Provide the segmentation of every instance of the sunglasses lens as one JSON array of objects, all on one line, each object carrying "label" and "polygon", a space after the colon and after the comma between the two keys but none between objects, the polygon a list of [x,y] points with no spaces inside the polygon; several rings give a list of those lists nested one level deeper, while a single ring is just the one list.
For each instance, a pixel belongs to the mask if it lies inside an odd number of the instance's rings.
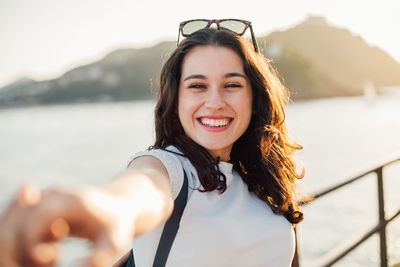
[{"label": "sunglasses lens", "polygon": [[237,34],[242,35],[244,32],[246,25],[245,23],[238,21],[230,20],[226,20],[228,21],[224,21],[220,22],[220,26],[221,28],[229,30],[234,32]]},{"label": "sunglasses lens", "polygon": [[190,35],[199,30],[205,28],[208,24],[208,22],[206,21],[192,21],[187,23],[183,26],[182,31],[183,35]]}]

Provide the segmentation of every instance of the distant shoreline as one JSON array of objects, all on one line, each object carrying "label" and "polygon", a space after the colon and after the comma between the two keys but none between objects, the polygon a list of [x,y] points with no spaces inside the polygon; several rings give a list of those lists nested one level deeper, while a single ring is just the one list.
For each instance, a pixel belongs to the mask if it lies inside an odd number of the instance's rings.
[{"label": "distant shoreline", "polygon": [[[98,99],[83,101],[72,101],[45,103],[18,104],[12,105],[0,105],[0,110],[17,109],[33,107],[63,106],[82,105],[90,104],[111,103],[124,103],[131,102],[152,101],[156,101],[156,96],[153,97],[137,99]],[[371,101],[370,97],[360,94],[361,95],[343,96],[323,97],[317,98],[301,99],[295,100],[291,99],[288,104],[297,103],[306,103],[312,101],[323,101],[329,99],[346,99],[364,97],[367,101]],[[375,97],[379,98],[380,97],[400,98],[400,86],[389,86],[385,87],[378,88],[377,93]]]},{"label": "distant shoreline", "polygon": [[6,106],[8,105],[0,105],[0,110],[12,109],[16,109],[32,107],[36,107],[55,106],[66,106],[91,104],[108,103],[115,103],[122,102],[120,103],[130,102],[151,101],[155,101],[156,100],[155,96],[154,98],[131,99],[123,99],[101,100],[96,100],[80,101],[62,102],[42,103],[20,104],[12,105]]}]

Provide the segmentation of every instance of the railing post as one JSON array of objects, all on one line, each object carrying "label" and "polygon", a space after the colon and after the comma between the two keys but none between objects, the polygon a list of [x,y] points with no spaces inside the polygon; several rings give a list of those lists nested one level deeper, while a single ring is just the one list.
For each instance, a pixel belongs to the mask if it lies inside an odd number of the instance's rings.
[{"label": "railing post", "polygon": [[291,267],[300,267],[300,263],[299,256],[300,253],[299,248],[299,241],[298,226],[297,224],[294,228],[295,238],[295,252]]},{"label": "railing post", "polygon": [[383,226],[379,231],[380,241],[380,255],[381,267],[388,267],[387,256],[386,231],[385,211],[384,198],[383,177],[383,168],[382,166],[375,170],[377,177],[378,189],[379,211],[379,224]]}]

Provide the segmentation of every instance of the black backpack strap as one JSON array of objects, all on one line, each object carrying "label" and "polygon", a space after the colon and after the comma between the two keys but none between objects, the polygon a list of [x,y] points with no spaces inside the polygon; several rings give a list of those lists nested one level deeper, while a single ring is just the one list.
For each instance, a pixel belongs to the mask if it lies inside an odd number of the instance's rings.
[{"label": "black backpack strap", "polygon": [[134,259],[133,250],[131,249],[129,253],[129,257],[124,261],[119,264],[118,267],[135,267],[135,263]]},{"label": "black backpack strap", "polygon": [[177,233],[182,215],[184,210],[187,203],[188,193],[188,178],[186,173],[184,170],[184,179],[182,187],[180,192],[174,202],[174,208],[171,216],[166,222],[159,242],[154,261],[153,267],[162,267],[166,265],[167,259],[173,243]]},{"label": "black backpack strap", "polygon": [[[158,246],[153,264],[153,267],[165,267],[167,259],[170,251],[178,230],[181,218],[187,202],[188,192],[188,178],[186,173],[184,170],[184,179],[182,187],[179,194],[174,202],[174,208],[171,216],[166,222],[162,233],[160,239]],[[127,260],[126,260],[117,266],[121,267],[135,267],[134,257],[132,249]]]}]

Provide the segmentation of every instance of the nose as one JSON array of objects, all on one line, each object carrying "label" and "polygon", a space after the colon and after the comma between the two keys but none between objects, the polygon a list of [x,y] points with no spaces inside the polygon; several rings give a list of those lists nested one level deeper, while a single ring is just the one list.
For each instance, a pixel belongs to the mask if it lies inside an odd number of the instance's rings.
[{"label": "nose", "polygon": [[205,107],[216,110],[224,108],[226,105],[226,103],[223,95],[221,91],[216,88],[212,89],[211,89],[208,91],[205,103]]}]

